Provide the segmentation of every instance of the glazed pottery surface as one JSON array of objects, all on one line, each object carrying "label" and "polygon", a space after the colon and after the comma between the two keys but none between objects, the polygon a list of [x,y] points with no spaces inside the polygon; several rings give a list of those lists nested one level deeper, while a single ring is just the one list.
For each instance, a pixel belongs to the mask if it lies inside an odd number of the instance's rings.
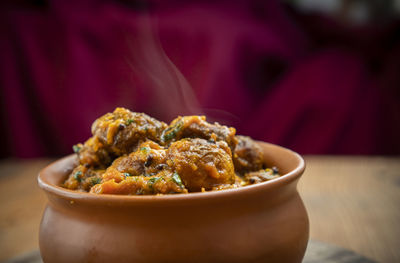
[{"label": "glazed pottery surface", "polygon": [[39,235],[40,251],[44,262],[221,262],[301,262],[307,245],[309,230],[308,215],[295,187],[305,167],[303,159],[297,154],[287,149],[271,144],[260,142],[265,154],[266,163],[270,166],[277,166],[283,176],[274,180],[240,188],[213,192],[155,196],[133,196],[99,195],[68,190],[59,186],[65,179],[77,163],[76,157],[71,155],[53,163],[41,171],[38,178],[39,185],[48,196],[48,204],[43,214]]}]

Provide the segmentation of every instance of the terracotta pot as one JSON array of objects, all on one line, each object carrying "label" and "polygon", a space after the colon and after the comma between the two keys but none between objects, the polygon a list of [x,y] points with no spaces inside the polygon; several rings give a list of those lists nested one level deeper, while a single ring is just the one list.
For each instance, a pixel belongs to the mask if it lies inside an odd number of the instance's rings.
[{"label": "terracotta pot", "polygon": [[59,186],[77,162],[75,156],[68,156],[50,165],[40,172],[38,179],[39,186],[46,192],[49,201],[42,218],[39,237],[40,249],[44,262],[214,262],[301,262],[308,242],[309,226],[307,214],[296,188],[297,183],[305,167],[303,159],[297,154],[287,149],[275,145],[259,142],[265,152],[265,157],[268,164],[277,166],[284,175],[278,179],[237,189],[212,192],[157,196],[134,196],[98,195],[67,190]]}]

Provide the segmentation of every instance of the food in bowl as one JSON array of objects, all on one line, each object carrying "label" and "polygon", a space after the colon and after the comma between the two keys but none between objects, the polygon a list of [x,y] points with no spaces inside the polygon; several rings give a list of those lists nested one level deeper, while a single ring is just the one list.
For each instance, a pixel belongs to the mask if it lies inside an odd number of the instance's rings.
[{"label": "food in bowl", "polygon": [[48,201],[42,218],[39,235],[40,253],[44,262],[70,263],[99,262],[135,262],[142,263],[173,262],[177,263],[196,262],[240,263],[245,262],[284,262],[301,263],[307,246],[309,229],[307,213],[297,190],[297,184],[305,168],[304,160],[295,152],[276,145],[256,141],[262,151],[265,162],[280,169],[281,176],[268,182],[255,184],[233,190],[200,192],[187,194],[135,195],[91,194],[85,191],[69,190],[60,186],[79,163],[76,155],[67,156],[52,163],[41,171],[38,177],[38,184],[46,194]]},{"label": "food in bowl", "polygon": [[214,191],[241,187],[274,179],[280,176],[277,167],[268,168],[262,150],[258,144],[249,137],[237,135],[234,128],[214,123],[207,122],[205,116],[179,116],[168,125],[143,113],[132,112],[124,108],[116,108],[114,112],[103,115],[94,122],[91,129],[93,136],[83,144],[77,144],[73,148],[77,154],[79,163],[72,171],[63,184],[64,188],[97,194],[150,195],[174,194],[196,192]]}]

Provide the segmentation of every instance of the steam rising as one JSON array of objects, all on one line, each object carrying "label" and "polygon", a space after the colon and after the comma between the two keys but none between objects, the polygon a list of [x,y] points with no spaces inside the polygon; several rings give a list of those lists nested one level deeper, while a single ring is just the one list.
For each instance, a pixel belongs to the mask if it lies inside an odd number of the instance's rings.
[{"label": "steam rising", "polygon": [[151,105],[155,105],[156,114],[162,118],[169,120],[179,115],[187,115],[202,114],[199,104],[193,91],[186,79],[166,55],[162,48],[160,41],[156,35],[154,28],[151,23],[149,16],[145,15],[140,18],[140,21],[137,34],[134,39],[128,37],[127,39],[131,54],[127,61],[134,73],[144,86],[152,91],[151,98]]},{"label": "steam rising", "polygon": [[129,48],[129,57],[125,58],[131,68],[136,79],[136,83],[140,82],[143,87],[152,93],[149,99],[152,106],[151,113],[161,119],[168,121],[179,115],[206,115],[209,122],[218,121],[227,125],[232,125],[239,122],[239,119],[231,113],[217,109],[202,109],[189,83],[182,74],[166,55],[158,37],[154,26],[151,21],[150,16],[145,14],[139,18],[138,30],[134,36],[127,36],[126,40]]}]

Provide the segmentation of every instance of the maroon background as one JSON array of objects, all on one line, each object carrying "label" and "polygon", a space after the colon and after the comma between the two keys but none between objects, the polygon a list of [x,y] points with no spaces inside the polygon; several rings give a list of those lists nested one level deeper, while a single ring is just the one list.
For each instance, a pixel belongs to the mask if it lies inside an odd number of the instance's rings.
[{"label": "maroon background", "polygon": [[[0,145],[0,156],[33,157],[71,153],[71,146],[86,139],[90,134],[90,125],[94,119],[118,106],[123,106],[135,111],[142,111],[168,122],[176,114],[205,113],[212,119],[236,126],[239,133],[282,145],[303,153],[324,154],[400,154],[400,112],[399,108],[400,64],[400,22],[349,27],[325,16],[304,15],[274,1],[200,1],[155,1],[145,4],[127,1],[53,1],[2,3],[0,14]],[[191,85],[186,85],[164,54],[163,50]],[[191,87],[197,99],[190,95]]]}]

